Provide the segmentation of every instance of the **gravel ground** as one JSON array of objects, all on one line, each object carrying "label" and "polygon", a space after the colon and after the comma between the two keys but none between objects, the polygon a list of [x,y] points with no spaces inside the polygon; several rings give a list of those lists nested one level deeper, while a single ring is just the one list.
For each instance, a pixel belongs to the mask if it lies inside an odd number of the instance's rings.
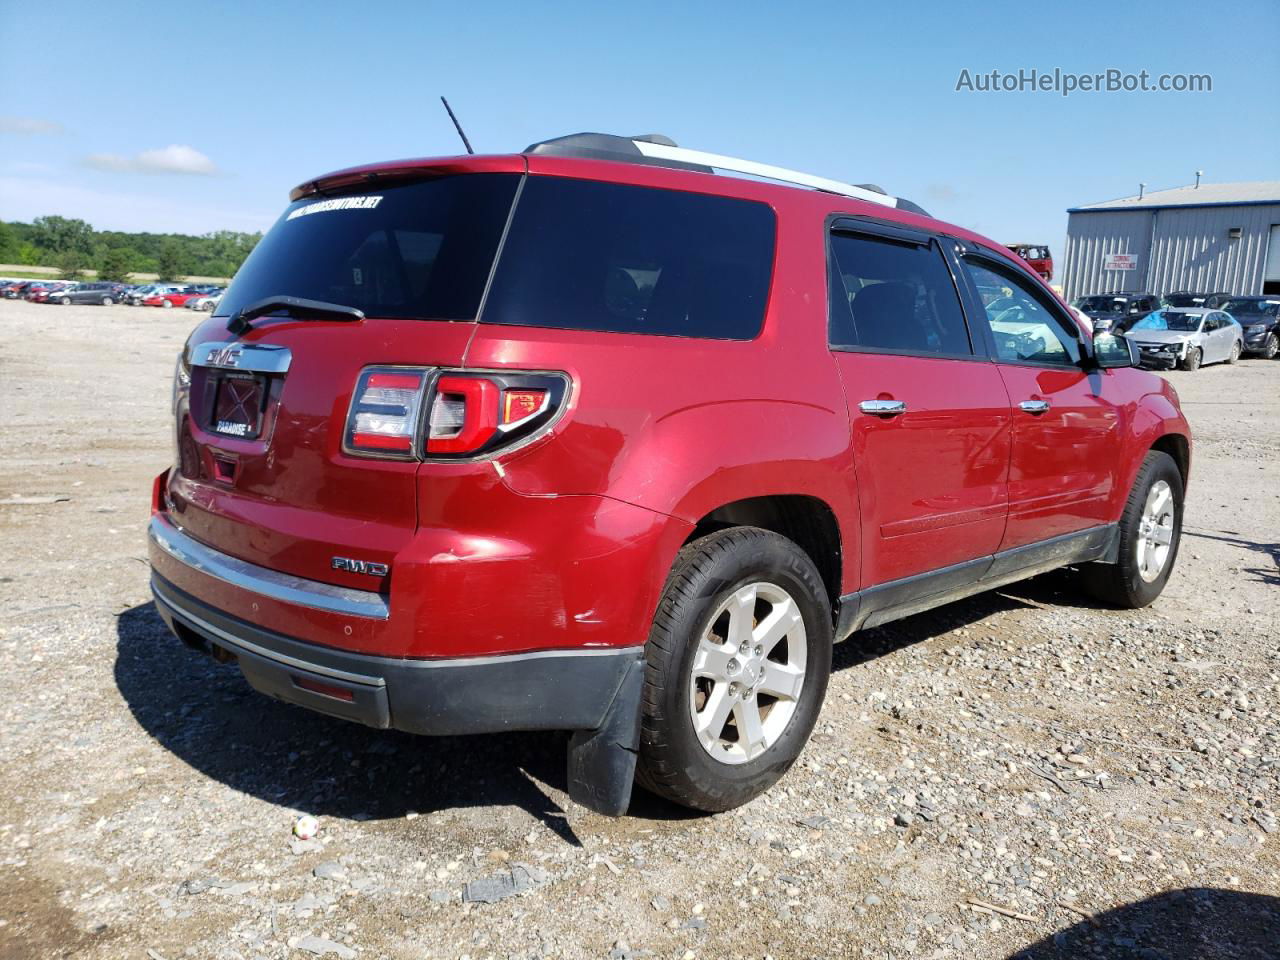
[{"label": "gravel ground", "polygon": [[[565,794],[562,735],[524,735],[428,740],[347,725],[258,697],[232,669],[192,655],[168,637],[148,600],[144,537],[151,479],[169,460],[168,399],[173,359],[194,318],[187,310],[43,306],[1,301],[0,318],[0,544],[6,556],[0,588],[0,956],[116,958],[663,958],[990,957],[1247,958],[1280,957],[1280,362],[1254,361],[1171,374],[1197,438],[1182,557],[1165,597],[1143,612],[1097,609],[1060,572],[857,636],[838,648],[826,710],[800,764],[768,795],[728,815],[696,816],[638,792],[630,817],[610,821],[572,805]],[[319,837],[303,842],[290,836],[299,814],[318,817]]]}]

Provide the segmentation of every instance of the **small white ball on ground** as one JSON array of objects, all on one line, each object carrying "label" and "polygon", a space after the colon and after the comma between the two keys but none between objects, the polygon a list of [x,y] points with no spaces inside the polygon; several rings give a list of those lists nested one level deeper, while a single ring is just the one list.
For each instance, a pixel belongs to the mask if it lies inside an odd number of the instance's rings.
[{"label": "small white ball on ground", "polygon": [[317,835],[320,829],[319,821],[314,817],[310,815],[304,815],[297,818],[293,826],[293,832],[296,837],[305,840],[313,838]]}]

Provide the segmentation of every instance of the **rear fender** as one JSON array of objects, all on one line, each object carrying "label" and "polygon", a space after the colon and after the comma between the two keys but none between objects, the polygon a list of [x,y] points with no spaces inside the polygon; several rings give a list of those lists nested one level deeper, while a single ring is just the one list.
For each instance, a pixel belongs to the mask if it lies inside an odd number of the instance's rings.
[{"label": "rear fender", "polygon": [[[793,400],[737,399],[702,403],[673,410],[641,426],[629,443],[615,445],[609,465],[607,496],[669,516],[686,528],[726,504],[751,498],[786,495],[809,496],[825,503],[836,516],[842,544],[857,544],[854,465],[849,450],[849,427],[845,410]],[[545,475],[537,466],[542,457],[533,456],[504,463],[504,477],[513,490],[527,495],[545,493]],[[857,551],[846,548],[842,553],[842,579],[845,584],[857,583]],[[659,560],[665,571],[674,560],[674,553]]]}]

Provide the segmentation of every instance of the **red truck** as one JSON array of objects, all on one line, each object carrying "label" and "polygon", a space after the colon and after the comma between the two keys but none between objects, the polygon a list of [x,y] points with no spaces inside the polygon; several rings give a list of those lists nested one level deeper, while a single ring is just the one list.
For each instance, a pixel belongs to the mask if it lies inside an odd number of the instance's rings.
[{"label": "red truck", "polygon": [[823,704],[834,643],[867,628],[1061,566],[1076,567],[1082,587],[1121,607],[1143,607],[1161,594],[1177,555],[1192,443],[1174,391],[1137,367],[1128,342],[1082,328],[1059,298],[1008,249],[874,189],[676,147],[665,139],[582,134],[536,144],[517,154],[424,159],[369,165],[306,180],[178,358],[174,389],[175,463],[155,479],[149,532],[153,592],[160,615],[187,644],[236,663],[256,690],[310,709],[377,727],[440,735],[534,729],[570,730],[568,790],[579,803],[610,815],[625,812],[634,780],[675,801],[704,810],[726,810],[764,792],[796,761]]},{"label": "red truck", "polygon": [[1048,283],[1053,280],[1053,262],[1050,249],[1046,245],[1018,243],[1006,245],[1012,252],[1026,261],[1031,269]]}]

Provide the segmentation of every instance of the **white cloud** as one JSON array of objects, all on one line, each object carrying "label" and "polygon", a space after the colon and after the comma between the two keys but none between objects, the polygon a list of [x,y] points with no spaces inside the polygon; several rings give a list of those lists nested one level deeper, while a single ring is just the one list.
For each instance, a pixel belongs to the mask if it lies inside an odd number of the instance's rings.
[{"label": "white cloud", "polygon": [[278,211],[257,211],[237,209],[209,200],[202,202],[189,195],[166,198],[155,194],[99,191],[52,179],[0,175],[0,219],[28,222],[37,216],[54,215],[84,219],[99,230],[170,232],[201,234],[219,229],[247,231],[265,230],[275,219]]},{"label": "white cloud", "polygon": [[107,153],[90,155],[84,161],[87,165],[97,169],[118,172],[132,172],[150,174],[177,174],[215,176],[220,172],[211,159],[191,146],[173,144],[166,147],[143,151],[131,156]]},{"label": "white cloud", "polygon": [[43,120],[35,118],[11,116],[0,116],[0,133],[30,136],[35,135],[57,135],[63,132],[62,125],[54,121]]}]

